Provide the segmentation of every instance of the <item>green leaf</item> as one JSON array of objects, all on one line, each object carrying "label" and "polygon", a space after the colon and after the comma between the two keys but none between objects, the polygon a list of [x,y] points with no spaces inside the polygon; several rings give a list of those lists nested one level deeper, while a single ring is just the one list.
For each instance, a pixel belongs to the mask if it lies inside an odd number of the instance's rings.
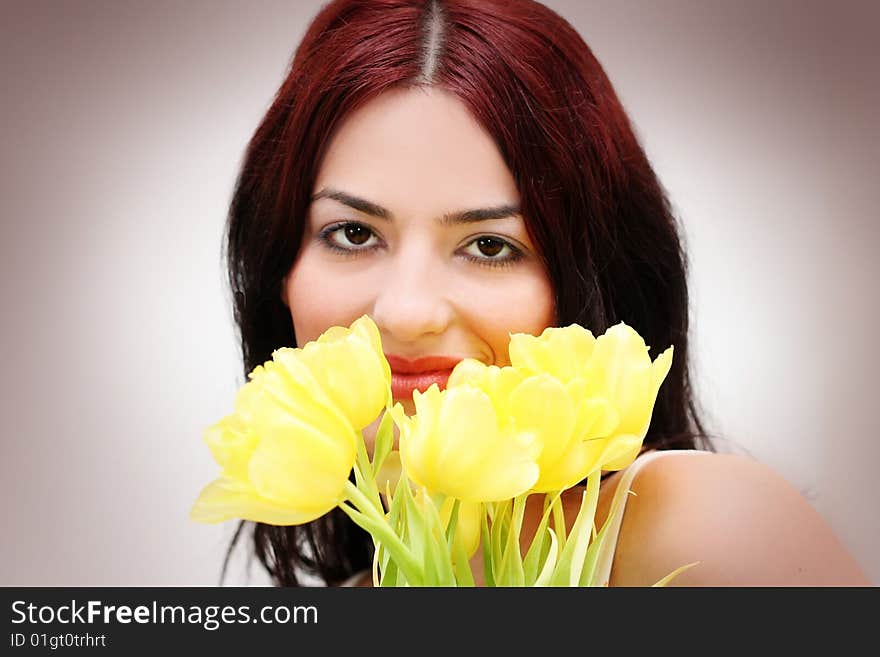
[{"label": "green leaf", "polygon": [[[490,511],[487,507],[482,514],[481,525],[481,537],[482,553],[484,569],[484,584],[488,587],[495,587],[494,571],[493,550],[490,541],[490,536],[489,521]],[[492,505],[485,505],[488,507]]]},{"label": "green leaf", "polygon": [[[542,517],[524,561],[525,581],[525,586],[532,586],[539,576],[538,570],[545,561],[550,547],[546,540],[548,524],[553,504],[561,495],[562,490],[551,495],[545,496],[544,511]],[[558,548],[558,539],[555,539],[557,543]]]},{"label": "green leaf", "polygon": [[398,570],[394,561],[390,559],[388,553],[380,543],[377,543],[376,550],[376,558],[373,562],[379,562],[373,567],[378,570],[379,580],[378,587],[391,587],[395,586]]},{"label": "green leaf", "polygon": [[569,586],[578,586],[584,566],[586,555],[595,523],[595,514],[597,509],[601,478],[601,469],[595,472],[587,478],[586,493],[569,537],[569,541],[575,536],[574,542],[575,546],[572,559],[569,582]]},{"label": "green leaf", "polygon": [[455,531],[457,528],[459,509],[461,503],[459,499],[454,499],[448,526],[446,530],[446,539],[448,544],[451,546],[455,538]]},{"label": "green leaf", "polygon": [[507,533],[510,523],[510,515],[512,512],[512,504],[511,500],[504,500],[491,505],[493,514],[489,543],[487,549],[491,549],[492,557],[494,586],[501,586],[500,580],[504,566],[503,562]]},{"label": "green leaf", "polygon": [[699,561],[683,565],[670,573],[651,586],[656,587],[666,587],[672,580],[683,572],[701,563]]},{"label": "green leaf", "polygon": [[583,494],[580,508],[577,517],[562,551],[551,584],[558,586],[578,586],[579,584],[589,544],[597,506],[601,471],[597,471],[588,476],[586,489]]},{"label": "green leaf", "polygon": [[554,525],[561,549],[563,548],[568,538],[566,523],[561,497],[561,495],[554,498],[552,506]]},{"label": "green leaf", "polygon": [[424,502],[424,514],[426,530],[426,542],[429,548],[426,556],[431,560],[435,567],[437,574],[435,585],[446,586],[452,586],[455,582],[451,549],[447,541],[439,511],[434,499],[429,496],[424,488],[421,495]]},{"label": "green leaf", "polygon": [[461,503],[460,499],[454,499],[452,508],[446,533],[446,542],[452,556],[452,561],[455,583],[458,585],[471,587],[475,586],[474,580],[466,550],[461,541],[456,541],[458,525],[458,520]]},{"label": "green leaf", "polygon": [[424,578],[420,586],[430,585],[436,578],[434,566],[427,557],[429,548],[427,547],[423,516],[414,499],[409,485],[402,486],[399,482],[395,492],[402,495],[403,506],[402,527],[404,531],[404,542],[410,547],[412,552],[421,562],[421,568]]},{"label": "green leaf", "polygon": [[602,528],[598,533],[593,545],[595,549],[594,554],[588,554],[589,571],[582,574],[580,585],[594,587],[607,586],[607,581],[596,581],[596,577],[600,576],[603,572],[607,574],[610,569],[608,562],[613,556],[614,543],[616,543],[617,537],[615,533],[613,542],[609,542],[609,533],[612,526],[619,527],[625,507],[624,502],[626,495],[633,494],[629,489],[624,490],[619,484],[615,492],[610,509]]},{"label": "green leaf", "polygon": [[383,523],[378,521],[374,518],[359,511],[345,502],[337,505],[357,524],[384,543],[386,548],[391,553],[392,558],[406,575],[410,583],[419,582],[423,579],[419,565],[413,558],[411,553],[397,536]]},{"label": "green leaf", "polygon": [[381,546],[378,542],[374,541],[374,552],[371,571],[373,587],[376,587],[381,585],[379,566]]},{"label": "green leaf", "polygon": [[520,543],[520,536],[527,495],[522,495],[514,498],[512,517],[506,538],[500,571],[496,584],[498,586],[524,586],[525,578]]},{"label": "green leaf", "polygon": [[601,552],[602,546],[607,539],[609,524],[606,522],[600,532],[595,532],[595,522],[593,526],[593,539],[587,552],[582,573],[579,582],[579,586],[585,587],[602,586],[603,583],[593,581],[596,574],[596,568],[598,560],[598,556]]},{"label": "green leaf", "polygon": [[397,587],[402,584],[398,584],[398,570],[395,563],[391,560],[390,564],[391,568],[381,576],[380,587]]},{"label": "green leaf", "polygon": [[[389,501],[388,524],[397,535],[402,535],[402,520],[401,515],[403,511],[403,496],[395,494],[393,497],[390,491],[390,485],[386,485],[386,496]],[[386,572],[391,573],[390,556],[387,551],[383,550],[380,570],[384,580]],[[398,486],[409,486],[404,473]],[[395,585],[398,578],[396,567],[393,573],[393,578],[390,585]]]},{"label": "green leaf", "polygon": [[[372,476],[373,471],[368,458],[362,432],[358,432],[358,439],[356,439],[356,462],[354,468],[356,486],[376,509],[382,511],[382,506],[374,476]],[[372,475],[367,478],[366,474]]]},{"label": "green leaf", "polygon": [[390,413],[385,411],[377,431],[374,446],[374,451],[372,469],[373,474],[375,478],[388,455],[391,451],[393,446],[393,420]]},{"label": "green leaf", "polygon": [[555,568],[558,551],[558,540],[552,528],[547,527],[546,530],[550,537],[550,543],[548,553],[541,571],[534,584],[535,587],[545,587],[549,585]]}]

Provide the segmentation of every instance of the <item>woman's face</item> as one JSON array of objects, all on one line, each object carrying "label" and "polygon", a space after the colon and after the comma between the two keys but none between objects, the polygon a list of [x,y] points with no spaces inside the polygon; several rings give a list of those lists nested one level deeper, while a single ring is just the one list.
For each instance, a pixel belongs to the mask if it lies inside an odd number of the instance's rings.
[{"label": "woman's face", "polygon": [[283,283],[283,298],[290,311],[299,347],[313,340],[332,325],[346,326],[365,313],[377,324],[392,371],[394,397],[412,414],[412,389],[424,390],[434,381],[442,386],[456,361],[472,357],[488,364],[507,365],[509,332],[539,333],[554,322],[554,304],[550,282],[518,210],[519,198],[513,178],[494,143],[455,96],[439,90],[410,89],[388,91],[346,118],[334,135],[318,172],[300,253]]}]

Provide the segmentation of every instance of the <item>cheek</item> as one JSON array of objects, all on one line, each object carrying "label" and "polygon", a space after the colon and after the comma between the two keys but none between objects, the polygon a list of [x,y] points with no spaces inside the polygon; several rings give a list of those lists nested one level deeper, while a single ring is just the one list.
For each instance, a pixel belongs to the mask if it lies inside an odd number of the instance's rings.
[{"label": "cheek", "polygon": [[543,272],[532,272],[506,281],[471,289],[460,297],[461,303],[467,306],[472,329],[492,348],[496,365],[508,365],[509,333],[525,333],[538,336],[546,328],[553,325],[555,318],[555,308],[552,287]]},{"label": "cheek", "polygon": [[285,282],[285,296],[291,315],[297,340],[298,347],[316,339],[331,326],[347,326],[363,314],[368,306],[368,293],[366,285],[352,286],[352,275],[335,267],[330,267],[305,252],[291,270]]}]

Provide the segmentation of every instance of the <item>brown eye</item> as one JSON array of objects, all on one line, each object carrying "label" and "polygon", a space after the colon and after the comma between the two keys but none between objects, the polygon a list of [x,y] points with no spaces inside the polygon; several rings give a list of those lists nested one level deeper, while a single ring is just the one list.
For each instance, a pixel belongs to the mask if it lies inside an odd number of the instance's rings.
[{"label": "brown eye", "polygon": [[482,255],[489,257],[493,257],[498,255],[503,250],[505,243],[500,240],[488,237],[478,238],[476,244],[478,249]]},{"label": "brown eye", "polygon": [[362,225],[356,224],[349,224],[344,227],[344,233],[347,240],[354,245],[362,245],[367,242],[371,235],[371,231]]},{"label": "brown eye", "polygon": [[332,251],[341,255],[351,256],[369,253],[382,246],[381,238],[368,226],[355,222],[341,222],[324,228],[316,238],[319,242]]},{"label": "brown eye", "polygon": [[523,251],[505,238],[485,235],[474,238],[465,246],[461,255],[466,259],[477,264],[492,267],[509,267],[524,257]]}]

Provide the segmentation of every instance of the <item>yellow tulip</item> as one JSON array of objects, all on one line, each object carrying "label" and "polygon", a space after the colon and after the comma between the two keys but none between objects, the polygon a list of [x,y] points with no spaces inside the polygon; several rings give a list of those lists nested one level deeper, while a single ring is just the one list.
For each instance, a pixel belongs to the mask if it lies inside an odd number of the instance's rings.
[{"label": "yellow tulip", "polygon": [[585,457],[591,455],[591,446],[577,440],[574,431],[577,410],[564,385],[548,372],[559,372],[562,366],[567,366],[567,360],[558,358],[572,345],[569,339],[562,348],[546,350],[540,355],[526,349],[527,356],[536,355],[542,360],[534,359],[536,371],[528,371],[524,368],[489,366],[471,359],[461,362],[453,371],[448,382],[448,389],[467,385],[476,387],[486,393],[493,405],[500,423],[508,433],[531,433],[540,447],[538,459],[539,477],[533,487],[533,491],[542,492],[570,487],[582,479],[579,475]]},{"label": "yellow tulip", "polygon": [[605,398],[616,409],[619,421],[614,433],[617,440],[617,445],[609,445],[603,459],[603,470],[618,470],[628,466],[637,456],[648,429],[659,389],[670,369],[673,355],[673,347],[667,348],[652,362],[648,353],[649,349],[642,338],[634,329],[622,322],[608,329],[604,335],[597,338],[593,352],[585,367],[586,393],[589,397]]},{"label": "yellow tulip", "polygon": [[576,324],[561,328],[553,327],[546,328],[539,337],[521,333],[512,334],[509,343],[509,353],[511,364],[517,368],[529,373],[547,373],[563,382],[573,381],[579,377],[585,364],[590,358],[596,341],[591,332]]},{"label": "yellow tulip", "polygon": [[[594,338],[591,332],[577,325],[560,328],[548,328],[538,337],[525,334],[512,334],[509,349],[512,366],[527,376],[543,373],[551,375],[562,385],[574,409],[574,421],[560,423],[557,436],[544,442],[551,450],[540,457],[541,475],[535,486],[535,491],[544,492],[568,488],[597,469],[614,470],[626,467],[638,454],[647,431],[659,387],[668,372],[672,356],[671,346],[652,363],[643,339],[631,328],[622,323],[610,328],[602,337]],[[541,408],[524,395],[512,407],[527,407],[520,413],[526,417],[541,414]]]},{"label": "yellow tulip", "polygon": [[644,436],[647,431],[657,393],[671,366],[673,348],[669,347],[652,363],[645,342],[636,331],[623,322],[610,328],[597,339],[592,355],[586,364],[584,377],[588,383],[587,394],[593,396],[602,396],[608,399],[618,411],[619,419],[618,432],[623,433]]},{"label": "yellow tulip", "polygon": [[347,329],[335,327],[302,349],[284,348],[274,351],[272,360],[256,367],[236,396],[234,412],[206,430],[205,439],[222,470],[220,477],[203,489],[192,510],[191,517],[200,522],[217,522],[237,518],[279,525],[303,524],[324,515],[344,499],[343,491],[356,458],[357,431],[371,422],[383,408],[389,395],[390,370],[385,362],[375,325],[364,316]]},{"label": "yellow tulip", "polygon": [[466,359],[459,362],[453,370],[447,382],[447,389],[465,385],[476,387],[484,391],[492,401],[497,413],[500,418],[508,418],[510,410],[508,404],[513,390],[523,383],[526,375],[523,371],[510,367],[500,367],[493,365],[487,365],[475,359]]},{"label": "yellow tulip", "polygon": [[430,491],[469,502],[496,501],[513,497],[529,489],[537,479],[539,473],[536,460],[540,447],[532,433],[511,431],[509,426],[500,425],[496,410],[487,394],[474,386],[464,385],[441,390],[434,384],[423,393],[417,391],[412,394],[417,412],[413,417],[407,417],[399,403],[392,410],[392,416],[400,430],[400,447],[401,459],[410,479]]},{"label": "yellow tulip", "polygon": [[366,314],[354,322],[350,328],[333,327],[320,336],[317,341],[308,343],[297,356],[305,364],[321,389],[330,398],[330,402],[342,411],[356,430],[360,431],[374,421],[386,404],[390,394],[391,370],[384,356],[378,328]]}]

